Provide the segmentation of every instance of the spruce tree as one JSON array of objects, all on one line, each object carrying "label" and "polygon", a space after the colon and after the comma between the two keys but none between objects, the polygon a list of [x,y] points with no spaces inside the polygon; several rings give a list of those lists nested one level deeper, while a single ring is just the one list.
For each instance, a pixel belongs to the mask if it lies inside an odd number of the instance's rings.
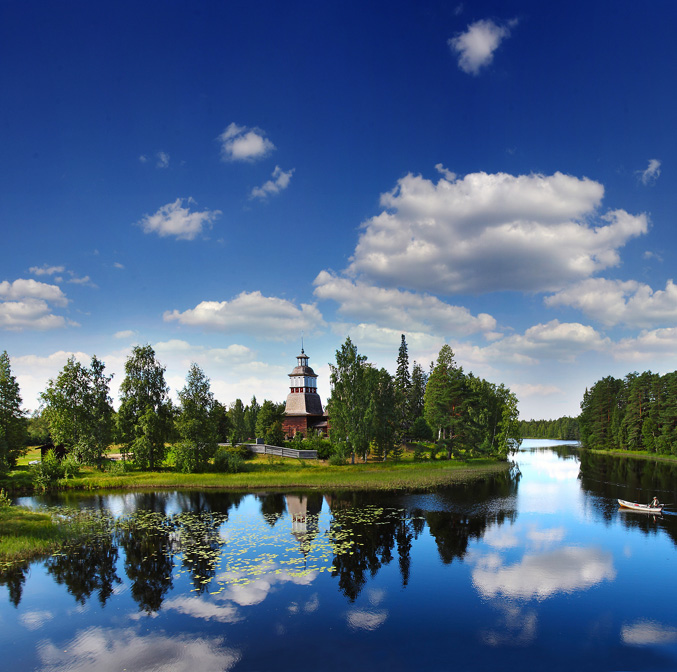
[{"label": "spruce tree", "polygon": [[408,350],[405,335],[402,333],[400,346],[397,359],[397,367],[395,379],[395,388],[396,396],[395,401],[399,438],[400,442],[408,435],[411,422],[409,408],[409,404],[411,388],[411,379],[409,371],[409,363]]}]

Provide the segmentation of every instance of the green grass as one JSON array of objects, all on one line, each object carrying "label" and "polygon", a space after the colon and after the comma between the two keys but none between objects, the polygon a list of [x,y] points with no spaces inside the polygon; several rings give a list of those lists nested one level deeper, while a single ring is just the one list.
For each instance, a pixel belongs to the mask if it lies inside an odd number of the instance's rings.
[{"label": "green grass", "polygon": [[22,507],[11,506],[0,508],[0,563],[15,562],[55,551],[72,538],[72,533],[67,526],[55,522],[49,513],[30,511]]},{"label": "green grass", "polygon": [[265,458],[246,462],[246,471],[235,474],[208,473],[184,474],[171,471],[159,471],[151,472],[133,471],[117,475],[84,469],[80,476],[61,483],[62,488],[91,490],[159,487],[164,488],[218,488],[233,489],[274,488],[278,489],[303,487],[311,488],[374,489],[430,488],[454,482],[470,480],[507,469],[508,463],[485,459],[478,459],[465,462],[439,461],[414,463],[410,461],[333,466],[321,462],[307,461],[300,463],[296,460],[280,458],[272,459]]}]

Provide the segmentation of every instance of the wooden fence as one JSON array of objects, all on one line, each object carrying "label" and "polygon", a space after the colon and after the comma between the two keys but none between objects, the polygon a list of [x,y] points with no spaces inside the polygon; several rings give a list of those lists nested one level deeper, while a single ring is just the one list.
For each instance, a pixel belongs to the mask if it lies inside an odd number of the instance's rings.
[{"label": "wooden fence", "polygon": [[[297,459],[318,459],[317,450],[298,450],[284,447],[274,446],[266,444],[238,444],[245,447],[252,452],[260,454],[273,455]],[[229,444],[218,444],[226,447]]]}]

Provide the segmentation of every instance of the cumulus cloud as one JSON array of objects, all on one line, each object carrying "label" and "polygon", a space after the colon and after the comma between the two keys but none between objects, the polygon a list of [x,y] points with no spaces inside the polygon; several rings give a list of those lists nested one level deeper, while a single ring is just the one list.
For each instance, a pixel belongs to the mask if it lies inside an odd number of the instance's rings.
[{"label": "cumulus cloud", "polygon": [[620,264],[619,249],[630,239],[646,232],[649,224],[645,215],[633,216],[622,210],[610,211],[600,217],[595,215],[604,193],[603,185],[586,178],[578,178],[558,173],[549,176],[537,174],[521,175],[476,173],[452,180],[442,177],[437,183],[411,174],[400,179],[394,189],[381,196],[382,213],[366,221],[348,270],[350,275],[360,275],[379,284],[440,293],[481,292],[505,290],[528,291],[558,291],[568,283],[585,279],[595,272]]},{"label": "cumulus cloud", "polygon": [[50,308],[46,302],[38,299],[26,299],[22,301],[10,301],[0,303],[0,329],[13,330],[22,330],[27,329],[43,331],[71,326],[79,326],[76,322],[69,320],[62,316],[53,314]]},{"label": "cumulus cloud", "polygon": [[635,337],[623,339],[613,346],[612,355],[618,360],[641,361],[653,357],[663,360],[677,357],[677,326],[652,330],[643,330]]},{"label": "cumulus cloud", "polygon": [[250,197],[255,198],[266,199],[268,196],[277,194],[287,188],[294,172],[294,169],[285,172],[278,166],[276,166],[272,174],[272,179],[267,181],[260,187],[255,187],[252,191]]},{"label": "cumulus cloud", "polygon": [[642,171],[637,171],[640,181],[645,185],[650,185],[655,183],[661,173],[661,160],[656,159],[649,160],[647,168]]},{"label": "cumulus cloud", "polygon": [[258,291],[253,292],[243,292],[230,301],[202,301],[194,308],[181,312],[177,310],[164,312],[164,321],[176,321],[182,324],[223,332],[247,332],[264,339],[283,340],[297,337],[303,331],[309,333],[317,330],[326,324],[315,304],[302,304],[298,306],[292,302],[281,298],[264,296]]},{"label": "cumulus cloud", "polygon": [[611,341],[589,326],[578,323],[561,323],[556,319],[544,324],[538,324],[529,328],[521,335],[512,335],[479,350],[485,359],[525,364],[534,364],[544,359],[566,362],[574,361],[577,356],[585,352],[608,350],[611,345]]},{"label": "cumulus cloud", "polygon": [[177,198],[175,202],[164,205],[155,213],[151,215],[145,215],[138,224],[145,233],[156,233],[161,237],[173,236],[181,240],[192,240],[202,233],[204,228],[208,226],[221,214],[220,210],[196,212],[190,212],[190,207],[183,207],[183,201],[187,201],[188,206],[196,202],[191,197],[187,199]]},{"label": "cumulus cloud", "polygon": [[496,328],[496,320],[484,312],[474,317],[467,308],[448,304],[430,295],[371,286],[365,283],[340,277],[326,271],[321,271],[314,281],[316,298],[335,300],[339,305],[338,312],[349,319],[365,322],[371,322],[381,327],[402,331],[432,331],[445,337],[471,334],[479,332],[490,332]]},{"label": "cumulus cloud", "polygon": [[494,53],[498,48],[503,40],[510,36],[510,29],[518,24],[516,19],[505,25],[499,25],[490,20],[479,20],[469,25],[466,31],[448,40],[448,44],[452,51],[458,55],[458,65],[461,70],[469,74],[477,75],[483,67],[487,66],[492,62]]},{"label": "cumulus cloud", "polygon": [[258,128],[250,128],[231,123],[218,138],[221,145],[221,156],[223,161],[243,161],[252,162],[263,158],[275,150],[274,144],[266,138],[265,132]]},{"label": "cumulus cloud", "polygon": [[47,330],[72,326],[78,326],[77,323],[53,313],[50,303],[59,306],[65,306],[69,303],[66,296],[58,286],[41,282],[31,279],[18,279],[12,282],[6,281],[0,282],[0,329],[11,330]]},{"label": "cumulus cloud", "polygon": [[586,315],[610,326],[621,324],[629,326],[650,328],[677,322],[677,288],[672,279],[667,281],[665,290],[652,290],[650,286],[636,281],[609,280],[595,277],[576,284],[544,299],[547,306],[570,306],[582,311]]},{"label": "cumulus cloud", "polygon": [[30,279],[18,279],[12,282],[6,281],[0,282],[0,300],[37,299],[50,302],[62,306],[67,305],[68,300],[63,292],[58,286],[45,283]]}]

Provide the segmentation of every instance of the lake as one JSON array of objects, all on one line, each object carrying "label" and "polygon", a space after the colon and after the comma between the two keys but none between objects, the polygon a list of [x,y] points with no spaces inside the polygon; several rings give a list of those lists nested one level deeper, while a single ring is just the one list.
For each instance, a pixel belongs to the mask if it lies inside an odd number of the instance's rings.
[{"label": "lake", "polygon": [[619,511],[616,498],[648,502],[655,493],[664,502],[677,503],[677,467],[671,464],[584,454],[562,442],[530,440],[512,458],[516,465],[509,473],[483,481],[425,493],[304,492],[286,493],[173,492],[69,493],[59,498],[22,498],[26,505],[62,504],[108,510],[117,523],[114,534],[106,533],[80,548],[0,574],[0,668],[8,670],[154,670],[370,670],[677,670],[677,514],[658,516]]}]

